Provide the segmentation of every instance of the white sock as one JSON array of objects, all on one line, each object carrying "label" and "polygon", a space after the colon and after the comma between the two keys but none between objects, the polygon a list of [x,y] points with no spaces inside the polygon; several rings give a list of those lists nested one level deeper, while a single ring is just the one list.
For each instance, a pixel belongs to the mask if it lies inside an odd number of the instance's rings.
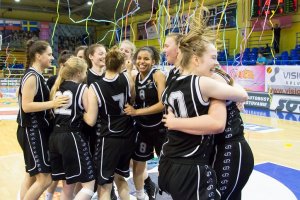
[{"label": "white sock", "polygon": [[99,193],[95,192],[92,197],[92,199],[98,199],[98,194]]},{"label": "white sock", "polygon": [[17,198],[17,200],[20,200],[20,191],[18,191]]},{"label": "white sock", "polygon": [[53,196],[53,193],[46,192],[45,199],[46,200],[52,200]]},{"label": "white sock", "polygon": [[144,190],[144,189],[140,190],[136,190],[136,197],[139,199],[143,199],[145,195]]}]

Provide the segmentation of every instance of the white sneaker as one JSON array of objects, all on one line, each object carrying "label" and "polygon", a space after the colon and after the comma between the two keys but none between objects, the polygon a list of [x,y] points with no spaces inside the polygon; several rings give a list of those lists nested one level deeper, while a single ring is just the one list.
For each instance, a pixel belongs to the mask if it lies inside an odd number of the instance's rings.
[{"label": "white sneaker", "polygon": [[92,200],[98,200],[98,194],[99,193],[95,192],[91,199]]}]

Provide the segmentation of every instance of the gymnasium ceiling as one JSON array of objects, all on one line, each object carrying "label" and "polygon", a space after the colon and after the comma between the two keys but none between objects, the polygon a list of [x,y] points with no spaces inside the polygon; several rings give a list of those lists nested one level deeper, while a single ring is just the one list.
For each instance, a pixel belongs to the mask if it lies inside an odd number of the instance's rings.
[{"label": "gymnasium ceiling", "polygon": [[[114,14],[116,15],[115,19],[118,19],[127,14],[127,10],[132,11],[138,9],[137,14],[147,12],[151,12],[152,8],[152,2],[154,9],[157,9],[158,2],[161,2],[161,0],[94,0],[93,10],[91,18],[99,20],[114,20]],[[7,12],[12,12],[15,10],[20,10],[34,12],[52,13],[56,13],[57,5],[58,0],[20,0],[20,2],[16,2],[13,0],[0,0],[0,8],[5,10]],[[59,13],[69,15],[69,7],[71,12],[71,16],[80,16],[81,18],[85,18],[89,16],[91,6],[87,5],[87,0],[69,0],[69,5],[67,0],[59,0]],[[171,5],[176,4],[180,0],[164,0],[165,2],[169,1]],[[138,1],[138,5],[134,3]]]}]

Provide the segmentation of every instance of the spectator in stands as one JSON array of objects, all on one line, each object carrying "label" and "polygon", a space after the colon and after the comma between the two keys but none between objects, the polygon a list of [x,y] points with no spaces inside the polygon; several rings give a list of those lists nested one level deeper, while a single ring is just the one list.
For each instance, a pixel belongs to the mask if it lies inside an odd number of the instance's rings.
[{"label": "spectator in stands", "polygon": [[279,46],[280,42],[280,35],[281,29],[278,24],[274,24],[276,25],[271,29],[273,29],[274,37],[273,45],[275,52],[275,53],[279,53],[279,49],[280,45]]},{"label": "spectator in stands", "polygon": [[267,56],[271,55],[271,49],[268,45],[267,43],[266,46],[264,50],[264,56],[269,57]]},{"label": "spectator in stands", "polygon": [[263,56],[263,52],[261,51],[258,52],[258,57],[256,63],[258,65],[265,65],[267,63],[267,59]]}]

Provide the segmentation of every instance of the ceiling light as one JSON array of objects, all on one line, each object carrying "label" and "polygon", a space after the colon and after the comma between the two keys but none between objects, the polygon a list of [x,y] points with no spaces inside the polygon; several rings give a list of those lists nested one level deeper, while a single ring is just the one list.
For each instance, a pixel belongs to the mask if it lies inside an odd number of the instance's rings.
[{"label": "ceiling light", "polygon": [[13,0],[16,2],[20,2],[20,0]]},{"label": "ceiling light", "polygon": [[92,5],[92,1],[89,1],[88,0],[87,5],[91,6],[89,5]]}]

